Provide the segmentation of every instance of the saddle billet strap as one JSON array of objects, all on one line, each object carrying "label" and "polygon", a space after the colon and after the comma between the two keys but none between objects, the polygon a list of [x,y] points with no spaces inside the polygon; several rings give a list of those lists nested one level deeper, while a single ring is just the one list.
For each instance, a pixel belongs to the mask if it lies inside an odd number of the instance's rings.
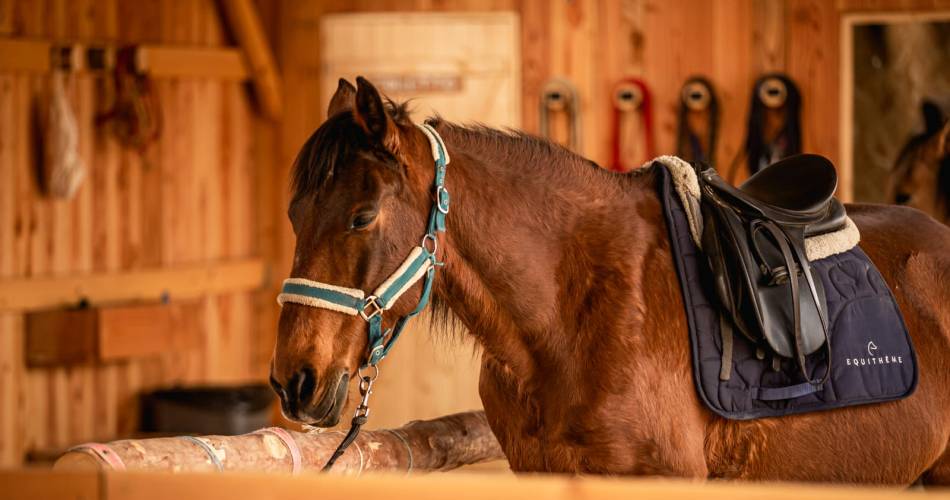
[{"label": "saddle billet strap", "polygon": [[733,333],[732,326],[728,318],[720,312],[719,317],[720,334],[722,343],[721,364],[719,376],[720,380],[725,381],[730,380],[732,373],[733,351]]}]

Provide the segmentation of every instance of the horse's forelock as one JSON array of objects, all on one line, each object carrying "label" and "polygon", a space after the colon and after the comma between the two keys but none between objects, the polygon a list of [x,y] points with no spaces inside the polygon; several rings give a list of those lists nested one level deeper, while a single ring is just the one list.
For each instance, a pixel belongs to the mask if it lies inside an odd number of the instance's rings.
[{"label": "horse's forelock", "polygon": [[[351,111],[344,111],[328,118],[305,142],[294,161],[292,178],[293,200],[319,192],[333,176],[336,168],[347,163],[358,150],[370,148],[364,132],[356,122]],[[409,102],[397,103],[387,98],[386,105],[387,112],[396,124],[402,126],[411,125]]]}]

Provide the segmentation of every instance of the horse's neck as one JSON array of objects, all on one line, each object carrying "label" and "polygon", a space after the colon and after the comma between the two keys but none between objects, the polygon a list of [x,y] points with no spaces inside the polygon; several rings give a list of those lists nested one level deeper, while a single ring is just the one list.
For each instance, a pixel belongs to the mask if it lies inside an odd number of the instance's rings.
[{"label": "horse's neck", "polygon": [[631,275],[625,255],[636,253],[645,221],[638,212],[638,201],[648,196],[649,176],[628,176],[622,179],[563,153],[537,157],[529,164],[520,163],[518,155],[470,150],[446,138],[452,159],[447,182],[453,198],[446,236],[446,266],[437,292],[484,347],[485,352],[518,374],[535,374],[539,364],[558,364],[570,361],[564,348],[597,323],[584,321],[596,302],[611,293],[626,301],[631,284],[623,277]]}]

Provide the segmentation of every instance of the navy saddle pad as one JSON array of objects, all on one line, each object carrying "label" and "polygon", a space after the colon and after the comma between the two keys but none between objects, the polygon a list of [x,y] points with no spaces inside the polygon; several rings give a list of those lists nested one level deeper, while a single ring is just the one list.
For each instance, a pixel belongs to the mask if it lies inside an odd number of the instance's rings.
[{"label": "navy saddle pad", "polygon": [[[917,383],[916,358],[905,324],[892,294],[877,269],[859,247],[811,263],[812,272],[823,284],[827,299],[832,361],[832,374],[824,385],[815,387],[804,380],[796,363],[790,359],[775,359],[767,347],[759,347],[736,330],[731,336],[731,356],[723,357],[724,346],[719,324],[720,318],[705,258],[691,237],[685,212],[673,186],[672,178],[666,167],[656,162],[660,192],[688,321],[695,383],[701,400],[716,414],[729,419],[748,419],[785,415],[901,399],[913,393]],[[810,374],[825,370],[826,349],[821,349],[808,357],[806,366]],[[731,368],[721,366],[731,358]]]}]

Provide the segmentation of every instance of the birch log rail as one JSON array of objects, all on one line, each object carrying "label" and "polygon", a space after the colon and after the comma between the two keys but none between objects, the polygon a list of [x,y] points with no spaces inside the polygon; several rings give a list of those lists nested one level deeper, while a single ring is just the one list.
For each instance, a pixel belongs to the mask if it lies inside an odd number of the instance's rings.
[{"label": "birch log rail", "polygon": [[[115,455],[110,461],[125,469],[180,472],[205,471],[319,472],[342,438],[344,432],[308,433],[289,431],[281,433],[264,430],[254,433],[236,436],[204,436],[196,438],[175,437],[114,441],[100,449]],[[467,465],[505,458],[488,425],[483,411],[471,411],[424,421],[413,421],[398,429],[364,431],[331,470],[339,474],[355,475],[367,471],[400,471],[407,472],[430,471],[445,471]],[[61,470],[104,469],[117,468],[88,449],[73,449],[59,458],[53,468]],[[219,466],[210,456],[215,453]],[[294,446],[300,453],[294,458]],[[289,444],[281,435],[291,439]]]}]

